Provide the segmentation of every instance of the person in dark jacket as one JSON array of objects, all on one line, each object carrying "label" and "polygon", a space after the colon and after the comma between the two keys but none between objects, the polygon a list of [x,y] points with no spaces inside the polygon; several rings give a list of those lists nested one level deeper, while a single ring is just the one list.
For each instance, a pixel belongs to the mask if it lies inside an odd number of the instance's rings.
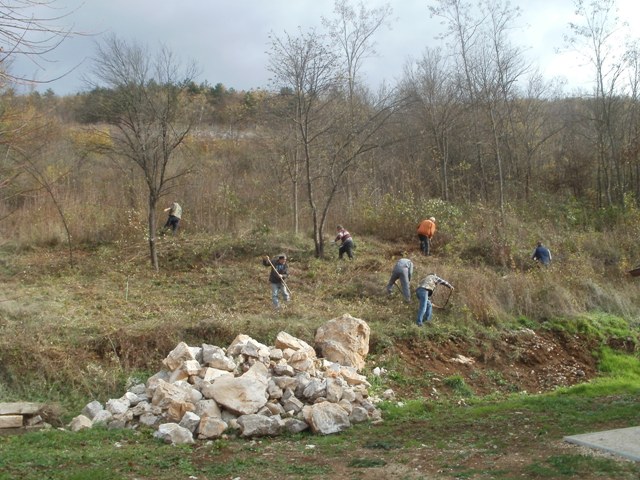
[{"label": "person in dark jacket", "polygon": [[288,290],[285,280],[288,276],[288,269],[286,254],[282,253],[270,260],[268,256],[263,257],[263,265],[271,268],[269,279],[271,285],[273,306],[276,310],[279,309],[279,294],[281,293],[285,302],[290,302],[290,293]]},{"label": "person in dark jacket", "polygon": [[430,298],[438,285],[443,285],[453,290],[454,288],[450,283],[433,273],[432,272],[420,281],[416,289],[416,295],[419,301],[419,305],[416,324],[419,326],[423,326],[424,321],[429,322],[432,317],[432,310],[433,306]]},{"label": "person in dark jacket", "polygon": [[550,250],[547,248],[539,240],[532,256],[533,260],[545,266],[549,266],[552,259]]},{"label": "person in dark jacket", "polygon": [[353,260],[353,255],[354,243],[351,234],[342,226],[338,224],[337,229],[337,235],[334,242],[341,242],[339,249],[339,259],[343,259],[343,255],[346,253],[350,260]]}]

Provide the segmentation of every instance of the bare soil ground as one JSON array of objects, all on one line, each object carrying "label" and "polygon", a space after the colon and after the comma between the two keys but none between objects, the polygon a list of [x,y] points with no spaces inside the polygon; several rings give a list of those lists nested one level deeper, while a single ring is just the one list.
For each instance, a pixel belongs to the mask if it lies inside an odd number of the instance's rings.
[{"label": "bare soil ground", "polygon": [[[457,375],[461,376],[475,395],[483,396],[497,391],[538,393],[587,381],[596,375],[596,362],[592,354],[595,345],[590,344],[579,337],[551,332],[536,333],[528,329],[523,329],[491,339],[470,340],[459,338],[442,341],[412,341],[396,345],[397,353],[402,357],[407,368],[406,377],[417,377],[428,372],[436,382]],[[422,392],[423,396],[438,397],[437,387]],[[398,392],[411,395],[417,392]]]}]

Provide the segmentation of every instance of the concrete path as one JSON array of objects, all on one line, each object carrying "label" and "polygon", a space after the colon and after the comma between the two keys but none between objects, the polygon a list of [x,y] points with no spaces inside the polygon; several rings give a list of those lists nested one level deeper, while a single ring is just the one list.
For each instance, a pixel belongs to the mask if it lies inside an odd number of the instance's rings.
[{"label": "concrete path", "polygon": [[565,441],[570,443],[597,449],[601,450],[633,460],[640,462],[640,427],[625,428],[563,437]]}]

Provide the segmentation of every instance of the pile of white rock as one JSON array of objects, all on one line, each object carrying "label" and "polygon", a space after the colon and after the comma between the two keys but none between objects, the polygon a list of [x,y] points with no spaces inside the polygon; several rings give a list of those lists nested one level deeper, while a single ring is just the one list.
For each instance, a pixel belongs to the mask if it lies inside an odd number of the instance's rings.
[{"label": "pile of white rock", "polygon": [[39,403],[29,402],[0,402],[0,432],[5,429],[9,429],[24,428],[28,429],[51,428],[50,424],[46,423],[41,415],[44,405]]},{"label": "pile of white rock", "polygon": [[194,347],[181,342],[163,361],[163,369],[148,379],[146,384],[133,384],[121,398],[108,400],[104,406],[98,401],[90,402],[69,425],[75,431],[101,424],[111,428],[136,428],[140,425],[156,428],[154,435],[170,443],[193,443],[195,439],[215,439],[232,432],[245,437],[273,436],[286,432],[296,433],[309,429],[314,433],[325,434],[340,432],[359,422],[381,422],[381,412],[369,398],[367,378],[359,373],[368,352],[369,328],[365,322],[346,314],[318,328],[314,343],[323,357],[317,357],[315,348],[283,331],[278,334],[274,346],[267,346],[244,334],[239,334],[227,348],[206,344]]}]

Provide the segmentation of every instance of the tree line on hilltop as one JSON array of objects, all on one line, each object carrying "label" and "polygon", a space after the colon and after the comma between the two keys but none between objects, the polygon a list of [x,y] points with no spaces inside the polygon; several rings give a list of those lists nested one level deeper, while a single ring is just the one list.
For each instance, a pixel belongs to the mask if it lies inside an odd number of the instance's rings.
[{"label": "tree line on hilltop", "polygon": [[[387,26],[392,14],[390,6],[356,9],[346,0],[336,0],[333,18],[323,18],[323,28],[271,36],[268,68],[272,75],[271,88],[245,91],[195,81],[197,69],[163,47],[157,51],[109,35],[97,46],[87,91],[60,98],[51,91],[17,96],[7,81],[0,100],[1,139],[0,212],[6,238],[21,242],[116,240],[125,230],[145,233],[154,267],[159,207],[178,199],[185,208],[185,225],[192,231],[242,231],[265,228],[312,232],[317,257],[324,256],[327,230],[331,233],[335,222],[365,222],[383,214],[414,215],[416,219],[441,205],[485,204],[502,216],[510,205],[579,205],[574,211],[604,210],[614,212],[638,205],[640,186],[640,51],[615,52],[609,35],[615,28],[615,0],[592,3],[575,2],[580,22],[569,26],[568,40],[573,47],[592,45],[582,50],[593,67],[593,90],[568,96],[559,81],[544,79],[509,35],[521,12],[506,2],[482,1],[478,11],[461,1],[436,0],[430,10],[446,27],[442,42],[425,49],[420,58],[409,62],[399,83],[373,90],[360,72],[374,53],[376,33]],[[61,219],[60,227],[50,226],[52,216]]]}]

